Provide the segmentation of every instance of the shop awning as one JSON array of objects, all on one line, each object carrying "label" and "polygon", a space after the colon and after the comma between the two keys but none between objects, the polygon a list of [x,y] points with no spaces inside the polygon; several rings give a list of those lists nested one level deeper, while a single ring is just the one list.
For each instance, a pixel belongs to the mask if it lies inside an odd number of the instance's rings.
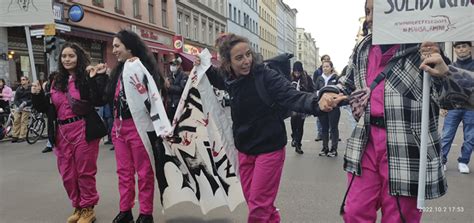
[{"label": "shop awning", "polygon": [[166,45],[158,43],[145,40],[144,42],[146,43],[149,48],[151,52],[156,53],[160,53],[158,52],[163,51],[169,53],[175,53],[174,49],[173,49]]}]

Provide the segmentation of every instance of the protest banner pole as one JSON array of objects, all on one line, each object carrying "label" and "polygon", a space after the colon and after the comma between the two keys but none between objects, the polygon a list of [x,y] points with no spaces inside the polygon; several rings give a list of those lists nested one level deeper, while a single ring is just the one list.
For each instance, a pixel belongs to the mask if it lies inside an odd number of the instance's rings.
[{"label": "protest banner pole", "polygon": [[28,26],[24,26],[25,30],[25,32],[27,43],[31,68],[31,73],[33,80],[33,82],[37,81],[36,69],[35,67],[34,56],[32,46],[30,31],[30,27]]},{"label": "protest banner pole", "polygon": [[425,71],[423,75],[423,93],[422,108],[421,131],[420,155],[419,170],[418,188],[417,199],[417,208],[421,210],[425,207],[425,199],[426,177],[427,153],[427,146],[429,127],[430,98],[430,88],[431,82],[430,75]]}]

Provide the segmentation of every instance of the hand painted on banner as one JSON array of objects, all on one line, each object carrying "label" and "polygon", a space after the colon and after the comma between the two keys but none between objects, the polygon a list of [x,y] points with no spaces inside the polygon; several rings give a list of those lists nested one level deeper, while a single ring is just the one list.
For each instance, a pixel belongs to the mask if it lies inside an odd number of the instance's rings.
[{"label": "hand painted on banner", "polygon": [[183,136],[184,140],[182,141],[182,145],[187,146],[190,144],[191,144],[191,140],[190,138],[192,137],[188,137],[188,133],[187,132],[184,134],[184,138]]},{"label": "hand painted on banner", "polygon": [[194,71],[191,75],[191,80],[193,85],[194,85],[198,77],[197,75],[197,71],[195,69]]},{"label": "hand painted on banner", "polygon": [[201,120],[203,121],[197,120],[196,119],[196,123],[197,121],[198,123],[203,125],[205,128],[209,123],[209,111],[207,114],[207,117],[203,119]]},{"label": "hand painted on banner", "polygon": [[128,83],[132,84],[139,93],[140,94],[144,94],[146,92],[146,88],[143,84],[143,83],[140,82],[137,74],[133,74],[135,75],[129,78],[131,78],[131,81]]}]

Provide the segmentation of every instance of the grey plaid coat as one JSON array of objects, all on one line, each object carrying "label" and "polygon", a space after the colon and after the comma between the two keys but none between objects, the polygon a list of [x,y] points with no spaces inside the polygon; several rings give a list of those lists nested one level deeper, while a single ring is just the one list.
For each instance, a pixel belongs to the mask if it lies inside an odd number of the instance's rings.
[{"label": "grey plaid coat", "polygon": [[[417,197],[419,162],[419,153],[421,130],[422,98],[422,83],[423,77],[422,72],[419,68],[421,61],[418,51],[419,45],[402,45],[391,60],[398,60],[385,79],[384,98],[384,116],[386,124],[387,138],[387,152],[389,167],[389,190],[391,195]],[[426,199],[431,199],[439,197],[445,194],[447,190],[447,182],[442,168],[440,152],[440,136],[438,132],[438,120],[439,114],[438,97],[440,93],[443,79],[432,77],[429,125],[428,154],[426,181]],[[345,94],[349,94],[356,89],[366,87],[367,64],[369,50],[372,42],[371,34],[358,44],[355,48],[348,67],[346,76],[340,79],[340,86]],[[344,170],[359,175],[363,174],[361,166],[362,156],[367,144],[370,128],[370,102],[363,116],[359,121],[349,140],[344,159]]]}]

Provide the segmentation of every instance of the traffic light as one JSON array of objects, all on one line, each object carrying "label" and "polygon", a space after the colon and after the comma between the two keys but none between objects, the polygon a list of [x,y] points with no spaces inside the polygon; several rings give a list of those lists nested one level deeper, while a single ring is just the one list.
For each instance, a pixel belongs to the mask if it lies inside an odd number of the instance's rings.
[{"label": "traffic light", "polygon": [[57,49],[56,42],[57,38],[54,36],[49,36],[44,38],[45,48],[45,53],[49,54],[56,49]]}]

